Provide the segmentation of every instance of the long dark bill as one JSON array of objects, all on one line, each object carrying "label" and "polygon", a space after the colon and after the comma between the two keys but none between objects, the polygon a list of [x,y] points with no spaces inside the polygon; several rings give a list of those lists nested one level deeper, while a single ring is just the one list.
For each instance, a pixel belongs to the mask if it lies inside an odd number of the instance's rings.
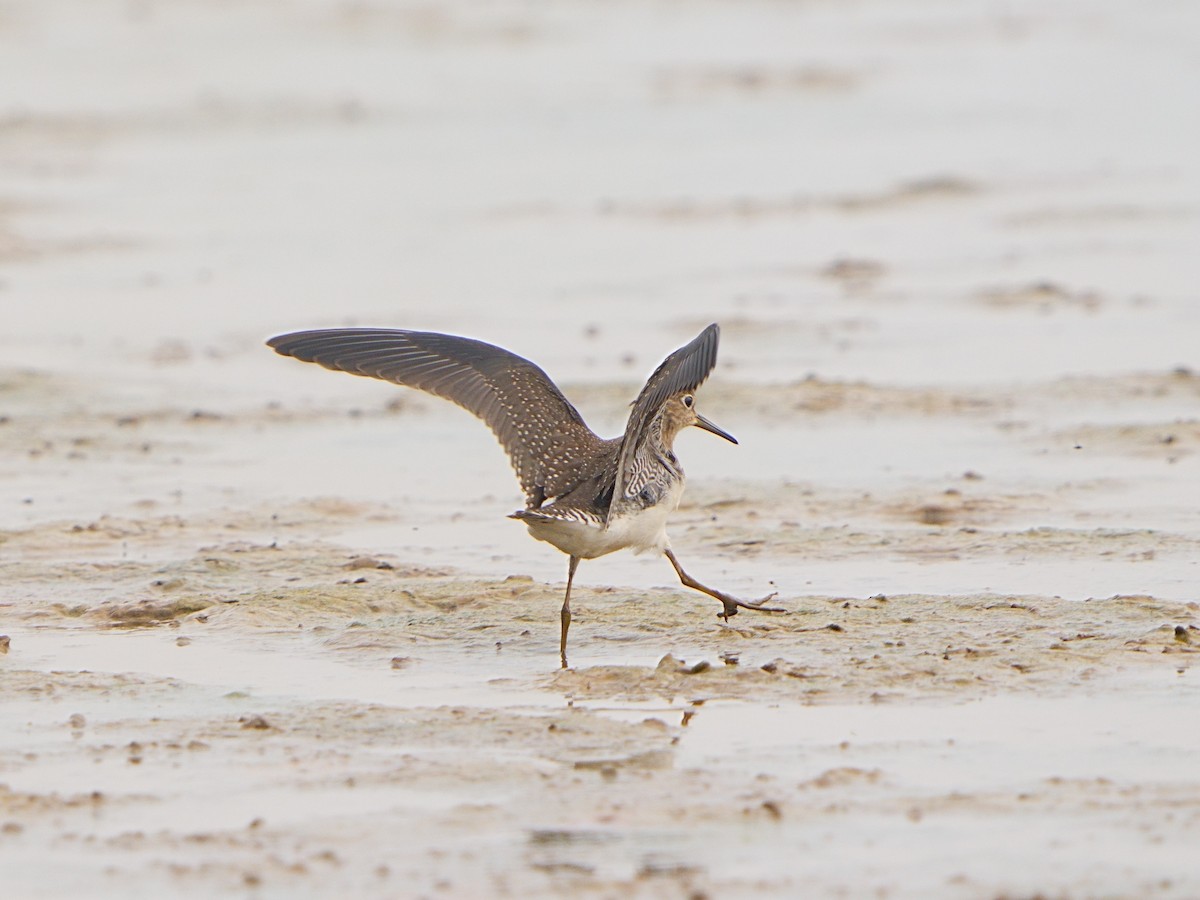
[{"label": "long dark bill", "polygon": [[696,426],[716,435],[734,444],[738,444],[737,439],[701,415],[696,414]]}]

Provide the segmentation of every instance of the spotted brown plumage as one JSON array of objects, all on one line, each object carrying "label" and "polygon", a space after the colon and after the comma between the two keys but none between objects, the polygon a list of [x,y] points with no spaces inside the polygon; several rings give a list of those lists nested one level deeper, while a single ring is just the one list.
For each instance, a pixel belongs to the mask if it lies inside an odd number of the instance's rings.
[{"label": "spotted brown plumage", "polygon": [[578,562],[626,548],[663,552],[684,584],[722,601],[725,619],[741,608],[774,612],[762,602],[746,603],[695,581],[684,571],[669,546],[665,528],[667,516],[678,506],[685,478],[672,447],[680,430],[695,425],[736,443],[736,439],[696,413],[694,393],[716,364],[719,327],[713,323],[687,344],[668,356],[650,377],[635,401],[623,436],[607,440],[598,437],[544,371],[530,361],[497,346],[469,338],[430,332],[367,328],[311,330],[277,336],[266,342],[278,353],[347,373],[386,380],[443,397],[474,413],[489,426],[507,452],[525,496],[526,507],[511,516],[524,522],[533,537],[551,543],[571,557],[561,619],[560,654],[564,668],[570,616],[570,589]]},{"label": "spotted brown plumage", "polygon": [[708,326],[692,341],[670,354],[652,374],[634,402],[621,443],[614,490],[616,498],[631,499],[645,487],[644,479],[638,477],[639,456],[647,455],[647,444],[654,439],[653,421],[656,415],[660,414],[666,401],[674,395],[694,392],[707,378],[716,363],[719,328],[714,322]]},{"label": "spotted brown plumage", "polygon": [[436,333],[380,329],[335,329],[297,332],[272,338],[267,344],[281,354],[337,370],[420,389],[449,400],[475,414],[489,426],[507,452],[529,507],[536,508],[549,498],[563,494],[585,477],[598,457],[616,452],[616,441],[603,441],[589,429],[578,412],[538,365],[499,347],[468,338]]}]

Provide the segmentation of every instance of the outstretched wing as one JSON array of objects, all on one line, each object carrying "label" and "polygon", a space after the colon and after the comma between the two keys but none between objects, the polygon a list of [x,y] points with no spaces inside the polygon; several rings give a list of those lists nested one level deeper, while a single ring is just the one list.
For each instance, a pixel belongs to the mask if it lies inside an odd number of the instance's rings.
[{"label": "outstretched wing", "polygon": [[652,374],[635,401],[622,439],[612,509],[623,499],[628,499],[637,492],[626,489],[635,482],[636,460],[647,439],[650,422],[669,398],[677,394],[696,390],[705,380],[715,365],[719,338],[719,326],[713,322],[692,341],[670,354]]},{"label": "outstretched wing", "polygon": [[272,338],[266,343],[280,354],[357,375],[372,377],[423,390],[454,402],[484,420],[506,450],[531,509],[568,490],[578,478],[571,461],[592,459],[601,443],[569,401],[537,365],[502,348],[471,339],[437,333],[382,329],[334,329],[297,332]]}]

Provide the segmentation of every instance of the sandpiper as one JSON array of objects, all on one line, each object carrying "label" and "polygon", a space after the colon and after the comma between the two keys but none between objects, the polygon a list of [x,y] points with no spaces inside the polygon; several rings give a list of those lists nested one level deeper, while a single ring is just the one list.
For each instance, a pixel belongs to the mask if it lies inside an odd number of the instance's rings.
[{"label": "sandpiper", "polygon": [[697,412],[695,393],[715,366],[720,328],[712,323],[690,342],[669,355],[653,373],[634,402],[623,436],[606,440],[598,437],[541,368],[514,353],[477,340],[433,332],[362,328],[300,331],[271,338],[267,343],[280,354],[357,375],[372,377],[423,390],[454,402],[479,417],[490,427],[508,454],[525,495],[526,507],[510,516],[525,523],[532,537],[552,544],[570,557],[566,593],[561,610],[560,661],[566,669],[571,587],[578,563],[626,548],[664,553],[683,584],[721,601],[725,620],[742,609],[770,612],[783,611],[765,605],[774,595],[747,603],[697,581],[685,571],[671,549],[666,531],[667,517],[680,503],[685,479],[672,445],[680,430],[694,425],[736,444],[736,439]]}]

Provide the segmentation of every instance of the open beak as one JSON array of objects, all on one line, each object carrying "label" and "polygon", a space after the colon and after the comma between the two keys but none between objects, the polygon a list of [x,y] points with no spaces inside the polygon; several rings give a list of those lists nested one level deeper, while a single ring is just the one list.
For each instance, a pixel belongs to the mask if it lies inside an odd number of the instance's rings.
[{"label": "open beak", "polygon": [[695,425],[728,441],[734,444],[738,444],[737,439],[701,415],[696,414],[696,420]]}]

